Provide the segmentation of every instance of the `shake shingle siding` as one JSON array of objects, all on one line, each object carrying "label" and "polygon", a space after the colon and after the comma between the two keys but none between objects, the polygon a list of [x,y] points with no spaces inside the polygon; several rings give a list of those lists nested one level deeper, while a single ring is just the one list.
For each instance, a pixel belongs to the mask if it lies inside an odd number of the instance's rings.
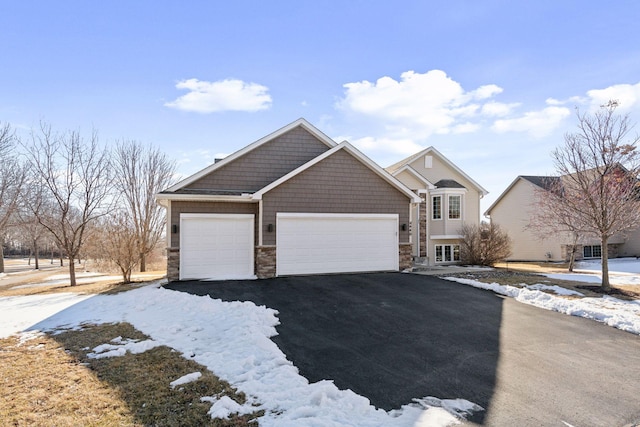
[{"label": "shake shingle siding", "polygon": [[235,190],[253,193],[321,154],[330,149],[329,147],[302,127],[298,127],[258,147],[212,173],[185,187],[191,189],[214,190]]},{"label": "shake shingle siding", "polygon": [[[399,214],[399,224],[409,224],[410,199],[345,151],[339,151],[263,195],[263,223],[265,227],[269,224],[276,224],[276,213],[281,212],[312,213],[368,213]],[[276,233],[263,233],[263,245],[275,245]],[[400,243],[409,241],[409,230],[399,230],[399,239]]]}]

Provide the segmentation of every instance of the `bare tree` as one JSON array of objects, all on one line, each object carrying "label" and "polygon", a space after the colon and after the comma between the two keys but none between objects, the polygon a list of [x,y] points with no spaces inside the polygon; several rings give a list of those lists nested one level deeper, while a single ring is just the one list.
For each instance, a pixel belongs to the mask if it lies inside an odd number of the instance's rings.
[{"label": "bare tree", "polygon": [[563,202],[563,182],[561,177],[544,177],[541,181],[541,187],[536,188],[534,191],[533,213],[526,228],[533,230],[535,234],[540,240],[565,234],[571,239],[571,244],[566,246],[569,257],[569,264],[568,269],[571,273],[574,268],[577,248],[577,244],[580,238],[588,234],[586,225],[582,223],[582,218],[578,216],[571,210],[569,205]]},{"label": "bare tree", "polygon": [[462,237],[460,243],[460,253],[461,261],[467,264],[490,266],[511,256],[511,240],[506,232],[505,232],[496,224],[483,222],[479,225],[473,224],[467,224],[463,225],[460,231]]},{"label": "bare tree", "polygon": [[556,169],[561,178],[561,187],[554,192],[549,192],[549,204],[555,209],[561,209],[582,233],[600,238],[602,251],[602,280],[601,289],[607,293],[610,289],[608,263],[608,241],[612,236],[625,233],[640,227],[640,198],[638,182],[638,176],[640,172],[640,153],[636,150],[639,137],[629,137],[633,126],[629,121],[629,116],[616,114],[618,101],[610,101],[594,114],[582,114],[578,112],[578,132],[566,134],[564,144],[552,153]]},{"label": "bare tree", "polygon": [[107,213],[112,200],[110,166],[108,152],[100,147],[95,130],[87,141],[77,132],[73,131],[61,134],[53,134],[50,126],[41,123],[38,132],[32,132],[31,143],[27,148],[28,157],[36,180],[35,185],[41,185],[52,197],[52,208],[43,210],[31,204],[32,212],[36,215],[38,222],[50,232],[68,260],[71,286],[76,286],[75,262],[85,242],[85,233],[89,224]]},{"label": "bare tree", "polygon": [[12,218],[15,213],[18,206],[26,175],[26,170],[23,164],[20,160],[16,150],[17,140],[14,132],[9,124],[0,125],[0,273],[4,273],[4,254],[3,250],[4,236]]},{"label": "bare tree", "polygon": [[100,239],[103,243],[101,246],[101,253],[102,257],[114,263],[119,269],[123,277],[123,283],[130,283],[132,271],[139,262],[139,251],[138,238],[135,225],[132,220],[129,214],[125,209],[112,212],[107,218],[106,216],[102,222],[99,233]]},{"label": "bare tree", "polygon": [[140,272],[146,271],[146,257],[154,249],[161,237],[164,230],[165,220],[165,210],[156,203],[155,194],[170,186],[175,170],[175,164],[157,149],[145,146],[135,141],[123,141],[118,144],[114,154],[114,165],[116,181],[120,195],[124,201],[126,207],[126,211],[131,217],[135,231],[138,247]]}]

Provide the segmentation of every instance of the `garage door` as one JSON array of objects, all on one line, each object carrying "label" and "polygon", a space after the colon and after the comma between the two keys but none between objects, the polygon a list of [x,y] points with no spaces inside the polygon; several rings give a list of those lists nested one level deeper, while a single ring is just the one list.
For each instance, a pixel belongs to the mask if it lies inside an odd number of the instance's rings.
[{"label": "garage door", "polygon": [[254,278],[254,215],[234,214],[180,214],[180,279],[212,279],[217,280]]},{"label": "garage door", "polygon": [[399,270],[398,239],[398,215],[380,214],[312,214],[278,213],[276,224],[276,261],[277,275],[311,274]]}]

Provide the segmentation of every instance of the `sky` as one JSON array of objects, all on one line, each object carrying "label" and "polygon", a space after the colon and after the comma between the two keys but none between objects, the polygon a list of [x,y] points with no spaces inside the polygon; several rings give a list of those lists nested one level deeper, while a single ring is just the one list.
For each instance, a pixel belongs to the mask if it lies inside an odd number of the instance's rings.
[{"label": "sky", "polygon": [[577,111],[589,113],[612,98],[620,101],[619,113],[630,115],[632,123],[640,120],[640,34],[637,29],[640,3],[633,0],[609,2],[561,0],[526,2],[502,1],[332,1],[110,1],[0,1],[0,123],[9,123],[24,140],[42,120],[58,131],[77,130],[87,135],[96,129],[103,144],[113,144],[119,140],[135,140],[157,147],[177,162],[178,173],[184,177],[302,117],[338,142],[347,140],[384,168],[431,145],[490,192],[482,201],[483,212],[517,176],[554,174],[550,151],[562,144],[565,133],[576,131]]}]

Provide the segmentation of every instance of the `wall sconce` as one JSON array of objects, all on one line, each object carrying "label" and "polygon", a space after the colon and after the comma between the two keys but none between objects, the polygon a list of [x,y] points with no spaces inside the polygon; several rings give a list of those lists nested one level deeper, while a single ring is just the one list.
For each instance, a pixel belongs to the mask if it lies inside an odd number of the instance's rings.
[{"label": "wall sconce", "polygon": [[404,222],[401,226],[401,230],[404,231],[408,230],[407,229],[407,224],[405,223]]},{"label": "wall sconce", "polygon": [[274,226],[273,224],[268,224],[267,227],[267,231],[269,232],[273,232]]},{"label": "wall sconce", "polygon": [[172,224],[171,228],[171,232],[174,234],[178,233],[178,225],[176,224]]}]

